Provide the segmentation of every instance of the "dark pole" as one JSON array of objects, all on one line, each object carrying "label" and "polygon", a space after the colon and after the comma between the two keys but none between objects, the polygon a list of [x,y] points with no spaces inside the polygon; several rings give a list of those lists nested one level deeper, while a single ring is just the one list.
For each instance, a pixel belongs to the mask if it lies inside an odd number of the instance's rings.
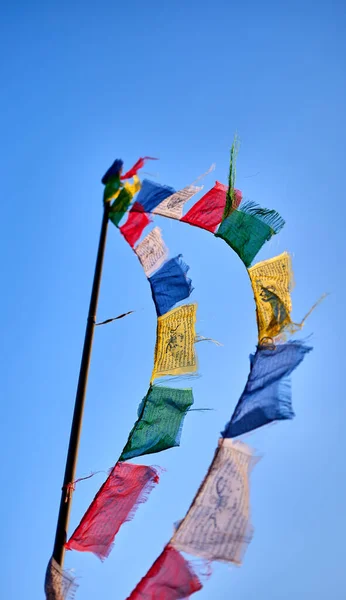
[{"label": "dark pole", "polygon": [[70,513],[72,501],[72,495],[68,485],[74,482],[79,445],[88,376],[91,354],[97,307],[105,247],[108,222],[109,203],[105,203],[95,270],[88,315],[82,356],[72,424],[69,443],[59,511],[53,554],[53,557],[61,567],[63,566],[64,556],[64,545],[66,541]]}]

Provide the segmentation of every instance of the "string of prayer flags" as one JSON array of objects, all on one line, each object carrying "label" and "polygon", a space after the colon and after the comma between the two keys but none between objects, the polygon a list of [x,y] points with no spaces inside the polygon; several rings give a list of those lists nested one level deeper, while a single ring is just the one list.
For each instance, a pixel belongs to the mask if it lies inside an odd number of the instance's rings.
[{"label": "string of prayer flags", "polygon": [[192,567],[173,546],[167,545],[161,554],[127,599],[128,600],[177,600],[189,598],[190,595],[202,589],[202,584]]},{"label": "string of prayer flags", "polygon": [[137,173],[144,165],[147,160],[158,160],[155,158],[149,157],[145,157],[143,158],[139,158],[137,162],[134,164],[132,168],[123,175],[121,175],[121,180],[128,179],[134,177]]},{"label": "string of prayer flags", "polygon": [[142,265],[147,277],[149,277],[164,263],[168,256],[168,250],[163,241],[160,227],[155,227],[143,240],[143,241],[135,247],[135,252]]},{"label": "string of prayer flags", "polygon": [[274,346],[268,345],[258,346],[256,353],[250,356],[251,370],[246,385],[230,421],[221,435],[225,438],[232,438],[251,431],[276,420],[292,419],[294,415],[292,406],[290,382],[288,377],[303,360],[306,353],[310,352],[313,348],[306,346],[302,341],[290,341],[286,343]]},{"label": "string of prayer flags", "polygon": [[109,218],[113,223],[114,225],[118,227],[120,221],[128,209],[134,196],[141,188],[141,183],[138,177],[134,175],[132,184],[125,182],[120,192],[115,198],[115,199],[109,210]]},{"label": "string of prayer flags", "polygon": [[189,266],[184,263],[180,254],[176,257],[171,259],[165,263],[161,267],[156,273],[149,278],[152,294],[158,316],[161,316],[169,311],[176,303],[189,297],[193,290],[191,279],[187,277]]},{"label": "string of prayer flags", "polygon": [[60,565],[56,562],[54,558],[52,557],[49,562],[47,567],[44,587],[46,600],[73,600],[78,585],[75,580],[72,574],[62,569]]},{"label": "string of prayer flags", "polygon": [[293,334],[300,326],[292,323],[290,315],[292,308],[290,293],[292,285],[292,268],[290,255],[286,252],[275,257],[256,264],[248,270],[255,299],[258,330],[258,337],[260,344],[262,339],[269,338],[274,338],[286,330]]},{"label": "string of prayer flags", "polygon": [[196,335],[195,328],[197,304],[194,304],[180,306],[174,309],[157,319],[157,336],[155,349],[154,366],[152,376],[152,380],[169,375],[173,376],[194,373],[197,369],[197,358],[195,352],[194,346]]},{"label": "string of prayer flags", "polygon": [[127,221],[124,225],[120,227],[120,231],[128,243],[133,249],[135,244],[141,236],[145,228],[151,221],[148,215],[144,211],[143,207],[137,202],[135,202],[132,209],[130,210]]},{"label": "string of prayer flags", "polygon": [[251,202],[247,202],[240,205],[237,210],[232,210],[230,214],[223,220],[215,235],[225,241],[238,255],[246,266],[249,267],[255,257],[266,241],[281,230],[285,223],[281,216],[274,210],[264,209]]},{"label": "string of prayer flags", "polygon": [[140,405],[138,412],[138,418],[130,434],[126,445],[119,460],[121,461],[147,454],[159,452],[180,445],[180,439],[184,419],[187,412],[193,404],[193,397],[191,388],[185,389],[179,389],[160,386],[150,386],[150,387],[147,395]]},{"label": "string of prayer flags", "polygon": [[[228,187],[217,181],[211,190],[210,190],[189,210],[185,216],[181,218],[181,221],[207,230],[214,233],[220,223],[221,223],[225,209]],[[236,190],[239,203],[241,199],[241,192]]]},{"label": "string of prayer flags", "polygon": [[167,186],[145,179],[144,178],[140,192],[137,199],[144,209],[145,212],[149,213],[153,211],[162,201],[176,192],[174,188]]},{"label": "string of prayer flags", "polygon": [[112,470],[106,481],[101,487],[82,519],[80,523],[65,546],[69,550],[87,551],[95,553],[102,561],[108,556],[111,550],[114,538],[123,523],[131,520],[139,504],[145,502],[154,485],[159,481],[158,472],[154,468],[125,462],[118,462]]},{"label": "string of prayer flags", "polygon": [[252,537],[253,529],[250,523],[249,478],[253,466],[258,462],[259,458],[254,456],[251,449],[244,443],[221,439],[212,464],[186,516],[177,528],[170,542],[176,549],[197,556],[211,560],[241,564],[244,552]]}]

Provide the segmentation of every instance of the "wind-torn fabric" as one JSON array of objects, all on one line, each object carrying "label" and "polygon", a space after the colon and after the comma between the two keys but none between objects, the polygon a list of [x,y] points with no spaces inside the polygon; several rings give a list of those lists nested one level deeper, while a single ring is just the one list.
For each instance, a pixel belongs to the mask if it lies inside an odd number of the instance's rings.
[{"label": "wind-torn fabric", "polygon": [[133,210],[131,209],[129,213],[128,218],[125,224],[120,227],[120,231],[128,243],[133,248],[135,244],[141,236],[145,228],[151,221],[148,215],[144,211],[143,207],[136,201],[133,206]]},{"label": "wind-torn fabric", "polygon": [[187,599],[192,594],[202,589],[202,584],[192,567],[176,549],[172,545],[167,545],[161,554],[127,599],[128,600],[176,600]]},{"label": "wind-torn fabric", "polygon": [[102,178],[102,184],[106,185],[114,178],[120,178],[121,173],[123,165],[123,161],[120,159],[116,159],[112,164],[111,166],[106,172]]},{"label": "wind-torn fabric", "polygon": [[198,187],[193,185],[189,185],[181,190],[176,192],[161,202],[152,212],[155,214],[173,219],[180,220],[183,216],[183,208],[185,203],[189,200],[197,193],[203,189],[203,186]]},{"label": "wind-torn fabric", "polygon": [[[226,198],[228,187],[216,181],[214,187],[210,190],[189,210],[185,216],[181,218],[181,222],[185,222],[190,224],[207,230],[214,233],[223,218],[226,202]],[[237,191],[238,196],[241,198],[241,192]]]},{"label": "wind-torn fabric", "polygon": [[123,523],[132,519],[139,504],[145,502],[154,485],[159,481],[158,472],[154,468],[125,462],[118,462],[112,470],[106,481],[102,486],[73,534],[65,546],[69,550],[88,551],[94,553],[102,560],[108,556],[111,550],[114,538]]},{"label": "wind-torn fabric", "polygon": [[168,250],[163,241],[160,227],[155,227],[143,240],[141,243],[136,246],[135,251],[142,265],[146,275],[148,277],[158,270],[167,258],[168,256]]},{"label": "wind-torn fabric", "polygon": [[157,386],[151,386],[146,396],[141,403],[138,410],[138,418],[130,434],[126,445],[119,460],[125,460],[147,454],[159,452],[180,445],[180,440],[183,423],[186,414],[193,403],[192,389],[180,389]]},{"label": "wind-torn fabric", "polygon": [[251,431],[276,420],[292,419],[295,415],[292,408],[291,391],[289,376],[302,361],[306,353],[310,352],[313,348],[306,346],[302,341],[291,341],[284,344],[275,346],[258,346],[256,353],[250,356],[251,370],[246,385],[230,421],[222,434],[224,438],[232,438]]},{"label": "wind-torn fabric", "polygon": [[195,328],[197,304],[193,304],[180,306],[176,308],[157,319],[157,336],[155,350],[154,367],[152,376],[152,380],[169,375],[180,375],[192,373],[197,370],[197,360],[194,346],[196,335]]},{"label": "wind-torn fabric", "polygon": [[220,442],[211,466],[186,516],[180,524],[173,536],[171,543],[176,549],[211,560],[230,562],[237,564],[241,564],[244,551],[252,539],[253,529],[250,522],[249,477],[251,469],[258,460],[252,453],[251,449],[245,444],[227,439]]},{"label": "wind-torn fabric", "polygon": [[141,183],[137,176],[133,176],[134,183],[130,184],[131,183],[126,182],[120,192],[115,199],[109,210],[109,219],[118,227],[120,221],[128,209],[134,196],[141,188]]},{"label": "wind-torn fabric", "polygon": [[237,209],[242,199],[242,193],[235,189],[236,169],[236,160],[238,152],[238,143],[237,136],[235,136],[231,149],[230,154],[229,179],[225,207],[222,220],[229,216],[234,209]]},{"label": "wind-torn fabric", "polygon": [[137,199],[147,213],[153,212],[153,211],[162,201],[176,192],[174,188],[167,186],[159,184],[150,180],[144,179],[142,183],[142,187],[139,194]]},{"label": "wind-torn fabric", "polygon": [[255,257],[266,241],[270,240],[273,235],[278,233],[284,225],[284,220],[275,210],[263,209],[251,202],[247,202],[240,205],[239,209],[232,211],[230,215],[223,220],[215,235],[223,239],[238,255],[246,266],[249,267]]},{"label": "wind-torn fabric", "polygon": [[290,315],[292,308],[290,293],[292,285],[292,268],[290,255],[285,252],[273,258],[256,264],[248,270],[256,304],[256,310],[259,342],[266,338],[274,338],[287,329],[291,334],[298,330],[300,326],[292,323]]},{"label": "wind-torn fabric", "polygon": [[143,167],[147,160],[157,160],[156,158],[148,157],[145,157],[138,159],[138,161],[134,164],[132,168],[123,175],[120,176],[122,180],[131,178],[135,176],[139,170]]},{"label": "wind-torn fabric", "polygon": [[49,562],[47,567],[44,587],[46,600],[73,600],[78,585],[73,575],[62,569],[60,565],[56,562],[54,558],[52,557]]},{"label": "wind-torn fabric", "polygon": [[187,277],[189,266],[184,263],[180,254],[176,257],[171,259],[162,265],[160,269],[153,275],[149,279],[152,295],[158,316],[161,316],[168,312],[176,303],[189,297],[193,290],[191,279]]}]

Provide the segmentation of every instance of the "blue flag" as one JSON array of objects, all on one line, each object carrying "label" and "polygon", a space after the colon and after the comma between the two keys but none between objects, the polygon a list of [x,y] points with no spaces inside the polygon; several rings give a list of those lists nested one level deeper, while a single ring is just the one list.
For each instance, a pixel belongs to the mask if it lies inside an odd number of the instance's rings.
[{"label": "blue flag", "polygon": [[250,373],[246,385],[230,421],[221,435],[225,438],[232,438],[253,430],[273,421],[294,418],[294,413],[292,407],[290,382],[288,377],[298,365],[303,361],[304,355],[313,349],[300,341],[291,341],[275,346],[259,345],[255,354],[250,356]]},{"label": "blue flag", "polygon": [[193,290],[191,280],[186,274],[190,267],[181,260],[181,255],[169,260],[153,275],[149,279],[153,298],[158,316],[161,316],[167,312],[178,302],[189,297]]},{"label": "blue flag", "polygon": [[150,213],[165,199],[176,192],[174,188],[156,183],[146,179],[142,181],[142,186],[137,198],[137,202],[141,204],[145,212]]}]

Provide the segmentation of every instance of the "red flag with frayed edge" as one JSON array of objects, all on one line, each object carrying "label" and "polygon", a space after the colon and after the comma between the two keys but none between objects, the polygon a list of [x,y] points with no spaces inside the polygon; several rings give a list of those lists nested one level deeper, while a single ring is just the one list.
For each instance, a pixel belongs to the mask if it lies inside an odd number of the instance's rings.
[{"label": "red flag with frayed edge", "polygon": [[121,228],[120,226],[120,231],[125,238],[129,245],[133,248],[135,244],[142,234],[145,227],[152,221],[144,211],[144,207],[139,203],[135,202],[131,210],[130,210],[128,218],[125,224]]},{"label": "red flag with frayed edge", "polygon": [[127,599],[128,600],[178,600],[188,598],[192,594],[202,589],[202,584],[190,565],[176,549],[172,545],[167,545],[161,554]]},{"label": "red flag with frayed edge", "polygon": [[102,560],[108,556],[112,548],[114,538],[123,523],[131,520],[140,504],[146,501],[153,487],[159,480],[159,475],[156,469],[146,466],[123,462],[117,463],[95,497],[69,541],[64,545],[67,550],[89,551],[94,553]]},{"label": "red flag with frayed edge", "polygon": [[135,175],[137,174],[138,170],[140,170],[144,165],[147,160],[158,160],[158,159],[151,157],[142,157],[144,158],[139,158],[138,160],[133,166],[130,170],[120,177],[122,180],[131,178]]},{"label": "red flag with frayed edge", "polygon": [[[214,233],[221,222],[222,221],[226,204],[226,199],[228,188],[229,187],[216,181],[214,187],[205,194],[188,212],[181,220],[182,221],[207,230]],[[242,194],[239,190],[235,190],[235,199],[233,208],[237,208],[239,205],[242,198]]]}]

